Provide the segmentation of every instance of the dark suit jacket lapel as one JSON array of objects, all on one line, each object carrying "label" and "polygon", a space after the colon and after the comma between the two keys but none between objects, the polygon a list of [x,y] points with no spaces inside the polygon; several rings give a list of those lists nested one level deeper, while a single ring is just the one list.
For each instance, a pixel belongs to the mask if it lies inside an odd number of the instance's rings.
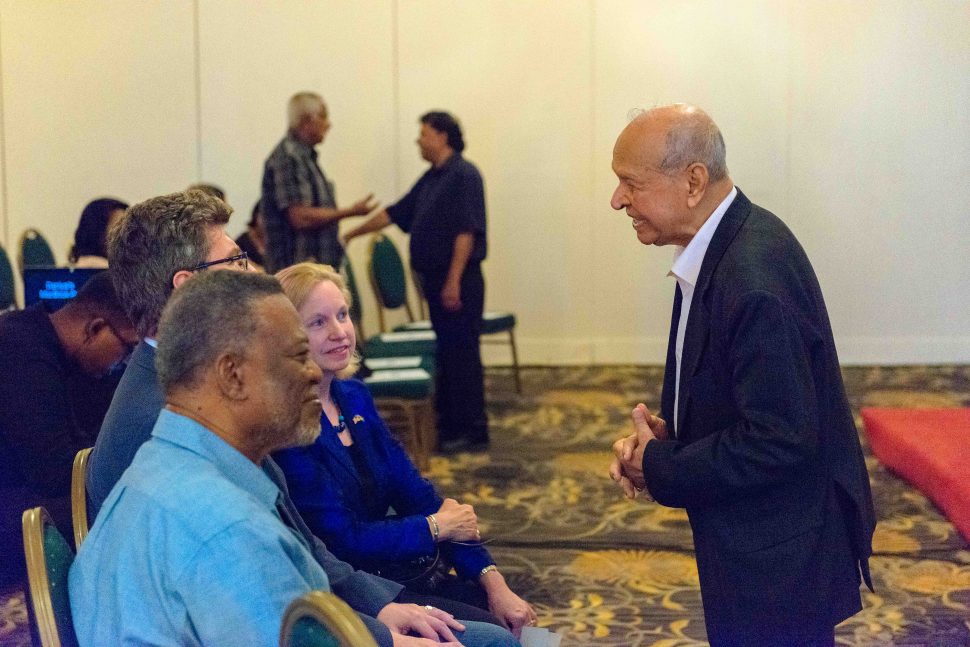
[{"label": "dark suit jacket lapel", "polygon": [[143,339],[135,348],[129,360],[129,364],[134,364],[148,371],[154,376],[156,372],[154,361],[156,353],[155,349]]},{"label": "dark suit jacket lapel", "polygon": [[661,397],[661,416],[666,422],[672,437],[676,437],[677,433],[675,429],[673,411],[675,399],[676,359],[676,340],[682,302],[682,293],[678,284],[676,284],[673,304],[663,385]]},{"label": "dark suit jacket lapel", "polygon": [[704,257],[692,298],[685,334],[680,374],[680,389],[677,420],[684,430],[686,404],[690,397],[690,383],[706,346],[710,324],[709,306],[704,296],[710,285],[714,271],[742,225],[750,213],[751,203],[739,189],[737,194],[715,231]]}]

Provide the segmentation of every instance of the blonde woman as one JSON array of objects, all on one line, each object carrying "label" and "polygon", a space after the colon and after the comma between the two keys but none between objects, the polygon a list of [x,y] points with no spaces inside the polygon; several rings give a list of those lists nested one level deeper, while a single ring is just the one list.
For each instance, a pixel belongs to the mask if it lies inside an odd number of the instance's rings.
[{"label": "blonde woman", "polygon": [[[491,622],[506,627],[518,636],[523,625],[534,624],[537,616],[531,606],[510,589],[481,541],[473,508],[451,499],[443,499],[420,473],[382,421],[364,384],[350,378],[357,366],[355,330],[349,314],[350,295],[340,274],[329,266],[303,262],[280,271],[277,276],[300,315],[309,337],[311,355],[324,374],[318,390],[322,406],[322,434],[312,446],[281,451],[274,456],[285,473],[292,498],[312,531],[324,541],[336,555],[360,569],[398,579],[407,586],[406,593],[420,603],[437,605],[459,618]],[[444,573],[453,565],[458,576]]]}]

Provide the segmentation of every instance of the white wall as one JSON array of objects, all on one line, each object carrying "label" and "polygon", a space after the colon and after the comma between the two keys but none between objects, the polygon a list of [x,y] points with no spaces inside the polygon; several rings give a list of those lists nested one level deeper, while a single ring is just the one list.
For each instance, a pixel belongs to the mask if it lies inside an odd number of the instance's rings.
[{"label": "white wall", "polygon": [[[294,90],[317,89],[328,101],[334,126],[319,154],[343,204],[372,191],[385,203],[395,200],[424,169],[413,142],[420,113],[433,108],[453,110],[465,125],[468,156],[485,176],[489,213],[488,306],[516,311],[523,360],[530,363],[662,362],[665,348],[673,283],[666,277],[671,251],[639,246],[626,217],[609,210],[611,147],[631,108],[678,100],[698,103],[712,114],[724,131],[732,177],[752,199],[779,214],[800,235],[823,285],[842,359],[847,363],[970,362],[970,228],[966,224],[970,192],[970,0],[852,2],[620,0],[381,0],[263,3],[238,0],[0,2],[0,192],[0,239],[10,251],[27,225],[42,229],[63,261],[82,205],[94,196],[113,195],[134,202],[202,180],[221,184],[238,210],[230,229],[240,232],[258,195],[262,161],[284,131],[284,102]],[[364,241],[349,249],[363,279]],[[374,302],[366,296],[367,329],[375,331]]]}]

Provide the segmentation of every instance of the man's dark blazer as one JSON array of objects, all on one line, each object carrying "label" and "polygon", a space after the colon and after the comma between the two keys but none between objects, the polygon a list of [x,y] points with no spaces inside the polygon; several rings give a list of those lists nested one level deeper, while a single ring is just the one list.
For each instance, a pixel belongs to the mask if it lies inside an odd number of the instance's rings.
[{"label": "man's dark blazer", "polygon": [[807,256],[791,232],[775,215],[753,204],[739,191],[713,235],[695,286],[683,343],[678,416],[674,427],[675,342],[681,299],[677,289],[660,412],[672,433],[668,440],[648,442],[642,463],[648,490],[663,505],[686,508],[693,531],[708,634],[713,645],[793,644],[828,630],[860,609],[859,572],[871,588],[868,565],[875,518],[863,455],[844,389],[830,325],[818,282]]},{"label": "man's dark blazer", "polygon": [[[136,348],[118,386],[91,456],[86,480],[89,494],[89,518],[93,520],[108,494],[130,463],[139,447],[148,440],[164,401],[155,366],[155,349],[143,341]],[[331,553],[322,542],[312,534],[303,521],[290,498],[282,472],[272,459],[267,458],[261,467],[281,490],[283,504],[290,522],[311,547],[314,556],[327,574],[333,592],[355,609],[381,647],[391,647],[392,641],[390,633],[384,624],[374,618],[382,608],[395,599],[403,589],[401,585],[354,568]]]}]

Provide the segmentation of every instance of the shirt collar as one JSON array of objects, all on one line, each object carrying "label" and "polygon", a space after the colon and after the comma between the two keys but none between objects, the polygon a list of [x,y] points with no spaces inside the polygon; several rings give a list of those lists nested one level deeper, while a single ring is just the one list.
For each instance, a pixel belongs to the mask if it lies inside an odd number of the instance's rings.
[{"label": "shirt collar", "polygon": [[263,470],[219,437],[197,421],[163,408],[152,431],[153,436],[183,448],[207,459],[236,487],[249,493],[270,508],[274,507],[281,492]]},{"label": "shirt collar", "polygon": [[730,206],[737,194],[737,188],[733,186],[731,191],[722,201],[694,236],[686,247],[676,246],[674,253],[674,260],[668,276],[673,276],[689,285],[693,288],[696,284],[705,255],[714,233],[727,210]]},{"label": "shirt collar", "polygon": [[309,145],[299,138],[293,130],[289,130],[287,133],[287,139],[290,140],[295,148],[315,160],[318,156],[318,153],[315,147]]}]

